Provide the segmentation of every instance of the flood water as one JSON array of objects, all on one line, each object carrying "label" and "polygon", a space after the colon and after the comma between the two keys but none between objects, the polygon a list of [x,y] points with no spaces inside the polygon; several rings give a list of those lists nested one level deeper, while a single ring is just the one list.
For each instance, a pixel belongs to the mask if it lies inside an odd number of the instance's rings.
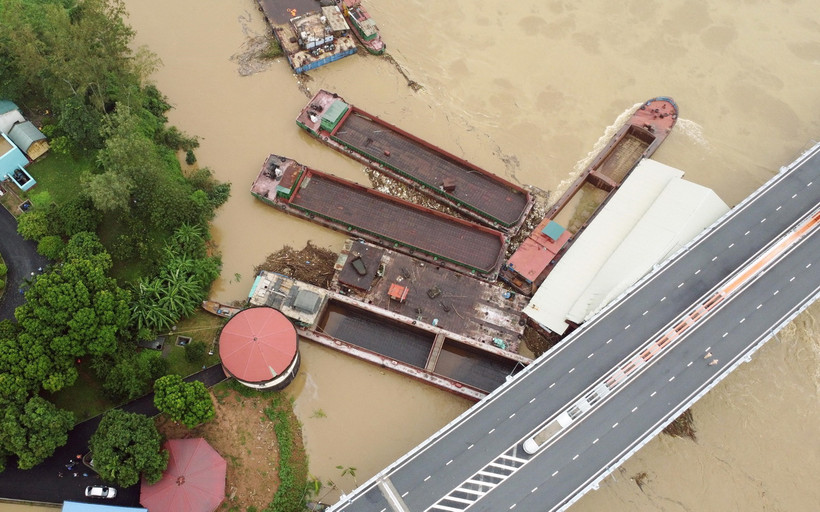
[{"label": "flood water", "polygon": [[[416,93],[390,61],[363,52],[314,71],[300,82],[311,91],[327,88],[369,112],[511,181],[551,191],[555,200],[637,104],[658,95],[672,96],[680,106],[680,122],[653,158],[685,171],[687,179],[713,188],[728,205],[735,205],[820,136],[820,23],[816,1],[595,0],[530,2],[370,0],[366,6],[378,23],[393,58],[422,89]],[[309,240],[338,252],[345,237],[274,210],[251,197],[248,190],[267,155],[273,152],[366,185],[362,166],[313,140],[299,130],[293,121],[308,99],[283,58],[255,74],[241,77],[237,60],[249,39],[266,31],[254,0],[126,0],[138,45],[147,45],[165,64],[152,77],[174,106],[169,117],[182,130],[202,138],[197,160],[233,186],[233,195],[214,220],[213,233],[223,256],[224,271],[212,292],[213,299],[230,301],[247,297],[254,266],[285,244],[300,248]],[[694,407],[698,441],[658,437],[572,508],[578,511],[815,510],[820,502],[820,462],[818,389],[820,361],[816,304]],[[312,475],[335,484],[326,501],[351,490],[465,410],[470,402],[304,341],[301,373],[290,388],[303,426]],[[355,467],[355,478],[342,474],[336,466]],[[641,487],[632,478],[646,472]]]}]

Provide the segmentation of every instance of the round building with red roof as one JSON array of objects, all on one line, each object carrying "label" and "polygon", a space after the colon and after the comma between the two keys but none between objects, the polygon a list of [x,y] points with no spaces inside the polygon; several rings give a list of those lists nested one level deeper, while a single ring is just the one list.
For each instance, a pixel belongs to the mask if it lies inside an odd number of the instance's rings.
[{"label": "round building with red roof", "polygon": [[299,365],[298,338],[295,327],[288,318],[279,311],[270,307],[256,307],[243,310],[233,315],[221,331],[219,339],[219,353],[225,373],[251,388],[276,390],[281,389],[291,382],[296,375]]}]

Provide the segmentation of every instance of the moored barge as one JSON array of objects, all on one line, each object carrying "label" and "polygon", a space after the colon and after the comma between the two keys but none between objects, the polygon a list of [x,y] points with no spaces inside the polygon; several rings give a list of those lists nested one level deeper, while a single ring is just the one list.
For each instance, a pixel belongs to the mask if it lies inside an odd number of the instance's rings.
[{"label": "moored barge", "polygon": [[301,74],[358,52],[357,48],[349,27],[339,7],[335,5],[323,5],[315,0],[256,0],[263,14],[269,24],[278,43],[295,73]]},{"label": "moored barge", "polygon": [[294,322],[299,335],[325,346],[446,390],[472,400],[481,399],[531,362],[529,358],[488,343],[483,343],[423,321],[394,312],[331,290],[321,288],[275,273],[262,271],[257,277],[249,294],[250,305],[275,307]]},{"label": "moored barge", "polygon": [[342,12],[347,19],[353,33],[365,49],[372,54],[377,55],[383,54],[386,50],[386,46],[381,37],[377,26],[375,22],[368,12],[362,5],[360,0],[336,0],[337,5],[340,5]]},{"label": "moored barge", "polygon": [[506,247],[506,238],[500,232],[420,206],[307,167],[291,159],[271,154],[266,160],[250,191],[258,199],[292,214],[320,224],[417,257],[438,265],[488,280],[496,280]]},{"label": "moored barge", "polygon": [[350,156],[377,170],[416,188],[440,202],[452,207],[460,213],[499,230],[510,232],[516,230],[524,220],[534,200],[527,190],[511,183],[406,132],[344,101],[340,96],[321,89],[302,110],[297,119],[297,124],[311,135],[333,148]]},{"label": "moored barge", "polygon": [[[657,97],[643,103],[633,114],[624,126],[614,135],[603,149],[548,211],[544,218],[523,242],[502,268],[499,277],[521,293],[531,295],[544,280],[560,258],[642,159],[649,158],[666,138],[674,126],[678,116],[678,108],[673,99],[666,97]],[[555,221],[560,212],[586,184],[606,192],[606,196],[574,234]]]}]

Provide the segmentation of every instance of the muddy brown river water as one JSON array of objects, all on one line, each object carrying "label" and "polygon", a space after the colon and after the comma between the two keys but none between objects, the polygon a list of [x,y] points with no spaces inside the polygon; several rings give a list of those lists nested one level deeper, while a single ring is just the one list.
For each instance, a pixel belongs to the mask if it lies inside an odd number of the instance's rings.
[{"label": "muddy brown river water", "polygon": [[[353,103],[502,177],[556,193],[567,185],[637,103],[658,95],[672,96],[680,106],[681,120],[654,158],[685,171],[687,179],[713,188],[730,206],[737,203],[820,136],[820,22],[816,1],[597,0],[532,2],[371,0],[366,5],[379,25],[393,59],[423,88],[416,93],[389,60],[361,53],[297,78],[282,58],[245,77],[237,60],[251,38],[267,30],[253,0],[126,0],[138,45],[147,45],[164,63],[152,78],[174,106],[169,119],[182,130],[202,137],[197,160],[234,185],[232,196],[214,221],[213,232],[223,256],[225,270],[211,292],[214,299],[230,301],[247,297],[254,265],[285,244],[301,247],[309,240],[338,252],[344,237],[278,212],[251,197],[247,191],[266,156],[274,151],[316,168],[367,184],[362,166],[317,143],[297,129],[294,119],[308,98],[300,88],[334,90]],[[818,308],[816,304],[694,407],[697,441],[659,436],[571,509],[578,511],[814,511],[820,503],[820,442]],[[336,484],[325,499],[332,500],[361,483],[465,410],[471,403],[303,341],[303,366],[290,391],[304,428],[312,475]],[[343,476],[337,466],[356,468],[355,477]],[[646,472],[639,487],[634,477]]]}]

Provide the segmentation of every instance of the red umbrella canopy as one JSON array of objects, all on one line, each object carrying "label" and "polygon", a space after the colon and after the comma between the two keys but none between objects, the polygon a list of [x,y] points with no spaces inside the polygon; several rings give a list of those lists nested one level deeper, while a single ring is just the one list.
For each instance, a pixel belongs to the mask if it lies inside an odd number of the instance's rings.
[{"label": "red umbrella canopy", "polygon": [[269,381],[284,372],[293,361],[297,351],[297,333],[292,323],[278,310],[268,307],[248,308],[235,314],[223,328],[219,340],[219,353],[223,366],[237,379],[248,382],[264,382]]},{"label": "red umbrella canopy", "polygon": [[195,439],[178,439],[166,441],[165,447],[169,452],[169,461],[168,466],[161,480],[153,485],[148,485],[144,479],[141,486],[140,503],[151,512],[213,512],[224,499],[226,471],[226,461],[202,438]]}]

